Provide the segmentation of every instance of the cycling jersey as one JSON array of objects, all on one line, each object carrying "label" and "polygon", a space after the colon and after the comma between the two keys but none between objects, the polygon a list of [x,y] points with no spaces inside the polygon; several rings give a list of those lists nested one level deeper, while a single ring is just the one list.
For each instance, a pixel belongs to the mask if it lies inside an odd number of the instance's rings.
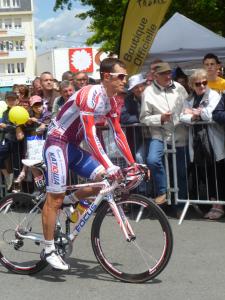
[{"label": "cycling jersey", "polygon": [[70,143],[78,147],[83,139],[85,138],[93,155],[106,169],[113,165],[112,163],[106,154],[97,136],[96,131],[95,124],[102,121],[105,117],[108,121],[108,123],[113,130],[116,143],[122,154],[128,163],[135,163],[125,136],[121,128],[119,121],[119,117],[117,113],[117,103],[115,97],[108,98],[105,89],[102,85],[89,85],[84,87],[73,95],[71,97],[63,106],[57,116],[49,126],[48,137],[53,137],[56,139],[60,139],[66,143]]}]

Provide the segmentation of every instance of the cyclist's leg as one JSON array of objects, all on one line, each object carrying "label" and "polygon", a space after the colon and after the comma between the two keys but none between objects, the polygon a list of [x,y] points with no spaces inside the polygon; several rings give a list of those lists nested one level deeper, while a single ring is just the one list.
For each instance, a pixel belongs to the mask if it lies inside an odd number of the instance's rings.
[{"label": "cyclist's leg", "polygon": [[[102,181],[103,177],[102,176],[105,172],[104,168],[91,154],[84,150],[71,144],[69,144],[68,148],[68,152],[69,168],[76,172],[76,174],[85,178],[90,179],[94,181]],[[99,190],[99,188],[93,187],[85,187],[81,189],[80,189],[75,192],[75,196],[79,199],[80,199],[98,194]]]},{"label": "cyclist's leg", "polygon": [[42,258],[46,260],[52,266],[57,269],[68,270],[70,266],[66,264],[56,252],[54,241],[54,235],[56,219],[57,213],[61,206],[63,201],[66,188],[67,173],[68,169],[67,164],[67,146],[64,142],[49,139],[45,146],[44,152],[47,169],[46,180],[46,185],[47,197],[42,213],[42,217],[43,231],[45,239],[45,249],[43,254],[42,252]]}]

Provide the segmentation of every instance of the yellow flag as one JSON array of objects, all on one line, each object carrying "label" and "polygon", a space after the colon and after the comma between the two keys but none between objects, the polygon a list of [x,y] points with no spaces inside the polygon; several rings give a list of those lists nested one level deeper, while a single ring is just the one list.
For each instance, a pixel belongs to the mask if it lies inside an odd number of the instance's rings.
[{"label": "yellow flag", "polygon": [[130,75],[138,73],[143,64],[151,46],[165,14],[172,0],[130,0],[128,4],[127,10],[124,18],[124,22],[121,37],[120,49],[120,53],[119,57],[126,63],[127,67],[128,74]]}]

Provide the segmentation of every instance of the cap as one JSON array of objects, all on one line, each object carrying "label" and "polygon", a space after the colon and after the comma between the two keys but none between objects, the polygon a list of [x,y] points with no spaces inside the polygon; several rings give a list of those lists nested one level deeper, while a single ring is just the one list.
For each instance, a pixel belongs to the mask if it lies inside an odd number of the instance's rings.
[{"label": "cap", "polygon": [[30,106],[32,106],[36,103],[43,103],[43,101],[41,97],[37,95],[33,95],[35,96],[30,97],[29,102],[30,102]]},{"label": "cap", "polygon": [[157,74],[169,71],[171,71],[171,69],[170,65],[166,62],[160,62],[162,63],[158,63],[154,65],[155,73]]},{"label": "cap", "polygon": [[6,92],[5,95],[5,99],[9,98],[13,98],[17,99],[18,97],[16,93],[14,92]]},{"label": "cap", "polygon": [[137,74],[136,74],[130,77],[128,81],[128,91],[132,89],[136,86],[140,84],[142,84],[146,82],[146,80],[141,73]]}]

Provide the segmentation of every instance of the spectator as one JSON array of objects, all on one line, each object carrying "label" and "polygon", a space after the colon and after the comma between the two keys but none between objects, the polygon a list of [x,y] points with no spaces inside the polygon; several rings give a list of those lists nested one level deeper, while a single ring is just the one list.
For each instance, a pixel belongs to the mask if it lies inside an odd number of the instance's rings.
[{"label": "spectator", "polygon": [[126,124],[139,123],[139,118],[141,107],[141,97],[143,92],[145,88],[146,79],[144,79],[142,74],[135,74],[129,78],[128,85],[129,83],[128,90],[128,94],[126,98],[125,99],[125,104],[123,108],[122,109],[121,118],[121,122],[122,124]]},{"label": "spectator", "polygon": [[150,86],[147,86],[143,93],[140,117],[141,122],[148,126],[148,138],[149,136],[148,147],[147,162],[152,174],[156,196],[155,202],[160,205],[166,202],[167,183],[164,165],[164,139],[170,146],[172,133],[175,132],[176,151],[179,194],[179,198],[186,199],[187,193],[185,163],[185,154],[187,139],[187,131],[184,125],[178,125],[180,113],[181,113],[184,101],[188,95],[183,86],[176,82],[172,82],[172,75],[171,68],[168,63],[164,62],[155,65],[154,80]]},{"label": "spectator", "polygon": [[12,88],[12,92],[13,92],[17,94],[18,97],[19,95],[19,84],[14,84]]},{"label": "spectator", "polygon": [[[189,128],[189,150],[191,162],[195,162],[197,169],[199,175],[204,174],[206,168],[206,181],[208,185],[209,196],[211,200],[215,200],[217,196],[216,186],[218,186],[218,193],[219,199],[224,199],[224,184],[223,180],[224,172],[225,145],[224,130],[219,124],[208,124],[206,125],[196,125]],[[203,69],[197,69],[190,77],[190,85],[193,90],[193,94],[185,101],[183,112],[180,117],[181,121],[190,124],[197,121],[212,121],[212,113],[219,101],[220,97],[217,92],[207,87],[207,72]],[[204,217],[212,220],[216,220],[220,218],[224,215],[223,205],[214,204],[210,210]],[[206,129],[208,140],[200,140],[200,144],[198,140],[199,133],[201,136],[204,129]],[[216,166],[215,168],[213,156],[214,158],[215,156]],[[206,146],[209,142],[209,147]],[[216,173],[216,179],[214,178]]]},{"label": "spectator", "polygon": [[[124,125],[130,124],[139,123],[139,120],[141,108],[141,98],[146,86],[146,80],[141,73],[140,74],[136,74],[130,77],[128,81],[128,94],[125,99],[125,103],[122,109],[121,118],[121,124],[126,124]],[[137,126],[139,127],[127,128],[128,141],[130,145],[131,149],[135,149],[134,153],[137,163],[144,164],[146,155],[146,145],[143,140],[142,127]],[[139,188],[139,192],[144,193],[146,192],[146,184],[142,182]],[[132,132],[129,132],[131,128]]]},{"label": "spectator", "polygon": [[218,76],[218,72],[220,68],[220,62],[218,58],[215,54],[211,53],[209,53],[205,55],[203,59],[203,64],[205,69],[207,73],[208,87],[212,89],[218,91],[216,92],[222,93],[225,89],[225,79],[222,78]]},{"label": "spectator", "polygon": [[60,95],[59,94],[54,88],[54,80],[52,74],[49,72],[43,72],[40,77],[40,82],[42,87],[43,95],[43,99],[44,107],[48,109],[47,110],[51,112],[52,110],[53,103],[56,97]]},{"label": "spectator", "polygon": [[40,77],[37,77],[33,80],[31,90],[31,96],[36,95],[41,96],[42,98],[43,94],[41,83]]},{"label": "spectator", "polygon": [[[47,126],[50,123],[51,119],[51,114],[50,112],[45,110],[43,104],[43,100],[40,96],[36,95],[33,95],[29,100],[31,109],[30,112],[30,118],[26,125],[26,138],[28,144],[31,140],[32,141],[39,140],[44,140]],[[16,184],[15,185],[19,186],[26,176],[27,168],[26,166],[23,166],[23,168],[19,175],[14,182]],[[32,173],[35,177],[41,174],[35,170],[37,169],[32,168]],[[29,150],[28,145],[27,143],[27,150],[25,154],[25,157],[33,159],[33,158],[29,157]],[[42,151],[42,149],[39,149],[40,154]]]},{"label": "spectator", "polygon": [[146,75],[146,85],[150,85],[155,78],[154,79],[155,67],[158,63],[164,62],[160,59],[156,59],[150,64],[150,68],[149,71]]},{"label": "spectator", "polygon": [[60,82],[56,79],[54,77],[53,82],[53,89],[58,92],[59,92],[59,84]]},{"label": "spectator", "polygon": [[81,71],[74,74],[74,81],[75,89],[76,91],[87,85],[88,85],[89,81],[88,83],[88,75],[84,72]]},{"label": "spectator", "polygon": [[29,100],[31,108],[30,113],[30,118],[27,124],[32,126],[31,132],[33,132],[35,128],[35,134],[42,135],[43,135],[46,129],[46,126],[50,123],[51,119],[51,113],[48,111],[44,110],[44,107],[43,100],[40,96],[34,95]]},{"label": "spectator", "polygon": [[18,84],[18,101],[19,99],[18,105],[22,106],[26,109],[28,110],[29,108],[29,88],[28,86],[24,84],[20,84],[19,86]]},{"label": "spectator", "polygon": [[62,76],[62,81],[66,80],[69,81],[74,85],[74,73],[70,71],[67,71],[63,73]]},{"label": "spectator", "polygon": [[[5,100],[7,104],[7,110],[3,112],[2,119],[2,123],[0,123],[0,129],[1,127],[4,131],[4,144],[7,145],[7,148],[4,155],[2,154],[5,157],[1,157],[1,168],[4,170],[3,173],[6,179],[6,182],[8,182],[8,190],[10,189],[13,181],[13,177],[18,176],[20,169],[20,161],[21,145],[22,144],[17,141],[15,125],[10,122],[9,117],[9,112],[12,107],[17,105],[18,103],[18,97],[16,93],[12,92],[7,92],[5,96]],[[7,167],[5,167],[6,165],[7,163]]]},{"label": "spectator", "polygon": [[66,102],[74,92],[74,86],[72,82],[67,80],[63,80],[59,85],[59,88],[60,96],[55,99],[53,104],[52,113],[52,117],[55,117],[58,112],[61,108]]},{"label": "spectator", "polygon": [[191,92],[188,80],[188,77],[183,71],[180,67],[177,67],[175,70],[174,80],[182,85],[186,90],[189,95]]}]

